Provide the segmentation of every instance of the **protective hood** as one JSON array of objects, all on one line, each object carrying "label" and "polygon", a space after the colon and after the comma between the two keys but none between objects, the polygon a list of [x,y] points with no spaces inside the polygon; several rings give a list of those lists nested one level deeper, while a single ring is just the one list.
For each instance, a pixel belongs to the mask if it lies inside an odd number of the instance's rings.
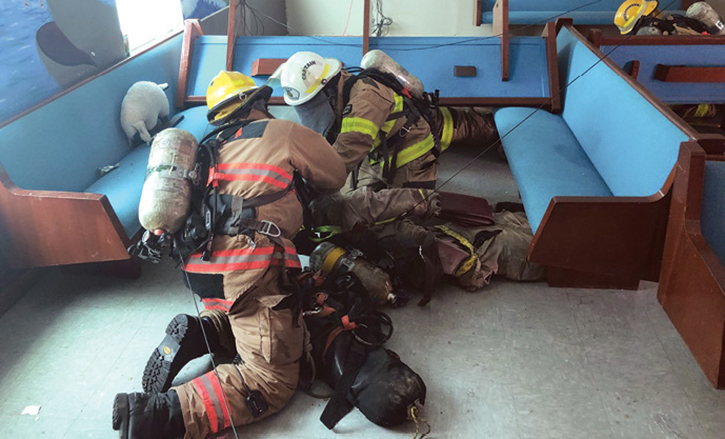
[{"label": "protective hood", "polygon": [[306,103],[294,107],[302,125],[324,136],[326,136],[335,123],[336,117],[331,100],[333,98],[324,92],[318,94]]}]

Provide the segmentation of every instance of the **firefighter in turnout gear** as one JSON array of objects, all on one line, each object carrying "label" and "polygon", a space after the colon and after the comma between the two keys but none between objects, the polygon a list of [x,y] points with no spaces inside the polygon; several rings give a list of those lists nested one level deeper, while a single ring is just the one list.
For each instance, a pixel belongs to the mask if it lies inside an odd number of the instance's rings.
[{"label": "firefighter in turnout gear", "polygon": [[[226,223],[215,231],[207,253],[199,251],[186,258],[185,269],[192,274],[222,274],[224,299],[219,302],[225,310],[240,362],[219,365],[216,369],[185,384],[163,391],[170,381],[163,381],[157,386],[150,385],[150,393],[118,394],[114,403],[113,426],[123,439],[157,439],[170,438],[201,439],[230,427],[248,424],[265,418],[281,410],[291,398],[297,387],[304,342],[304,324],[288,282],[287,270],[301,268],[292,239],[303,224],[303,207],[292,187],[293,180],[300,177],[321,194],[337,192],[343,186],[346,176],[344,163],[322,136],[303,126],[284,120],[275,120],[266,109],[271,90],[268,86],[257,87],[251,78],[235,72],[221,72],[211,83],[207,91],[208,117],[211,124],[220,126],[214,147],[216,159],[209,172],[208,187],[221,198],[232,196],[232,210],[240,214],[236,223]],[[208,315],[203,318],[181,318],[181,335],[205,329],[211,345],[222,342],[216,337],[224,331],[224,319]],[[172,339],[161,355],[173,356],[175,347],[172,333]],[[159,368],[169,368],[170,362],[158,361]],[[204,343],[202,339],[190,344],[199,345]]]},{"label": "firefighter in turnout gear", "polygon": [[[497,136],[492,114],[438,107],[425,113],[412,104],[415,98],[402,85],[397,93],[395,79],[388,81],[368,69],[354,75],[342,68],[340,61],[309,52],[298,52],[288,59],[272,77],[280,81],[284,94],[285,103],[295,107],[302,124],[325,136],[342,158],[348,173],[352,173],[360,186],[373,185],[376,189],[382,187],[405,187],[434,188],[438,174],[438,155],[453,143],[474,141],[484,145]],[[357,186],[353,180],[352,189]]]}]

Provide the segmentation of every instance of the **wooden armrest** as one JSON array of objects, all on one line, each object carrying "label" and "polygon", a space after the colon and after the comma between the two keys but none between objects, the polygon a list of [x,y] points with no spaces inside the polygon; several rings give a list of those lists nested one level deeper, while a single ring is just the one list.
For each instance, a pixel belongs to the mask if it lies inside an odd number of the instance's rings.
[{"label": "wooden armrest", "polygon": [[254,61],[252,67],[251,76],[269,76],[273,74],[277,69],[280,65],[287,61],[287,59],[280,59],[276,58],[272,59],[265,58],[261,58]]},{"label": "wooden armrest", "polygon": [[718,83],[725,82],[725,66],[688,66],[682,65],[678,66],[672,65],[657,64],[654,74],[654,79],[663,82],[690,83]]},{"label": "wooden armrest", "polygon": [[20,189],[15,186],[1,167],[0,170],[0,245],[3,253],[8,255],[10,264],[15,268],[42,266],[48,266],[130,259],[126,249],[129,243],[125,232],[105,195],[97,194]]}]

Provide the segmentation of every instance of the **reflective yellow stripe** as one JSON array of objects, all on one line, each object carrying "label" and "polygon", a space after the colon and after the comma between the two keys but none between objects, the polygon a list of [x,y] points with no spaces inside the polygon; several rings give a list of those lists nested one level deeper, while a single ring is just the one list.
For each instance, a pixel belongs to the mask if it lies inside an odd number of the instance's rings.
[{"label": "reflective yellow stripe", "polygon": [[325,78],[329,70],[329,64],[326,64],[324,68],[322,73],[312,85],[307,89],[305,93],[309,94],[313,92],[320,86],[322,82]]},{"label": "reflective yellow stripe", "polygon": [[338,234],[342,233],[342,228],[338,226],[321,226],[312,229],[313,233],[317,235],[316,237],[312,237],[308,238],[313,242],[318,243],[325,241]]},{"label": "reflective yellow stripe", "polygon": [[456,232],[446,226],[442,225],[439,225],[434,227],[447,235],[452,237],[462,245],[468,249],[470,256],[466,261],[462,263],[458,269],[455,274],[456,277],[461,277],[473,268],[477,259],[473,245],[465,238]]},{"label": "reflective yellow stripe", "polygon": [[[409,146],[398,152],[396,163],[396,167],[399,168],[416,159],[422,156],[435,147],[434,139],[430,133],[426,138]],[[370,164],[374,166],[383,161],[381,160],[370,160]],[[391,156],[388,160],[392,160]]]},{"label": "reflective yellow stripe", "polygon": [[[395,101],[395,106],[391,114],[396,113],[403,111],[403,97],[397,94],[396,93],[394,97]],[[394,119],[385,122],[380,129],[386,133],[390,133],[398,119]]]},{"label": "reflective yellow stripe", "polygon": [[453,119],[451,113],[449,109],[445,107],[440,107],[443,118],[443,128],[441,138],[441,150],[444,151],[449,147],[452,139],[453,131]]},{"label": "reflective yellow stripe", "polygon": [[347,117],[343,119],[340,133],[355,132],[366,134],[373,138],[377,137],[379,129],[374,122],[363,118],[357,117]]},{"label": "reflective yellow stripe", "polygon": [[398,153],[396,162],[396,166],[399,168],[416,159],[422,156],[435,147],[434,140],[430,133],[426,138],[405,148]]}]

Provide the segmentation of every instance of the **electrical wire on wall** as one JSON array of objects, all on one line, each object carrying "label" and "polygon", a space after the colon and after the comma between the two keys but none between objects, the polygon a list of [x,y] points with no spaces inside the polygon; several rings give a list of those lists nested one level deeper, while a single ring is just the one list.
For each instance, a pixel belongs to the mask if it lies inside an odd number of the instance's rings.
[{"label": "electrical wire on wall", "polygon": [[389,17],[385,16],[382,9],[382,0],[376,0],[374,4],[374,13],[377,18],[373,22],[373,27],[371,32],[374,36],[379,37],[387,35],[389,31],[389,27],[393,24],[393,20]]},{"label": "electrical wire on wall", "polygon": [[[238,0],[240,1],[236,4],[241,7],[244,23],[244,34],[251,36],[256,35],[265,35],[265,28],[263,20],[259,16],[257,11],[253,6],[248,5],[247,0]],[[248,21],[247,16],[252,19]],[[252,25],[254,30],[252,31]]]}]

